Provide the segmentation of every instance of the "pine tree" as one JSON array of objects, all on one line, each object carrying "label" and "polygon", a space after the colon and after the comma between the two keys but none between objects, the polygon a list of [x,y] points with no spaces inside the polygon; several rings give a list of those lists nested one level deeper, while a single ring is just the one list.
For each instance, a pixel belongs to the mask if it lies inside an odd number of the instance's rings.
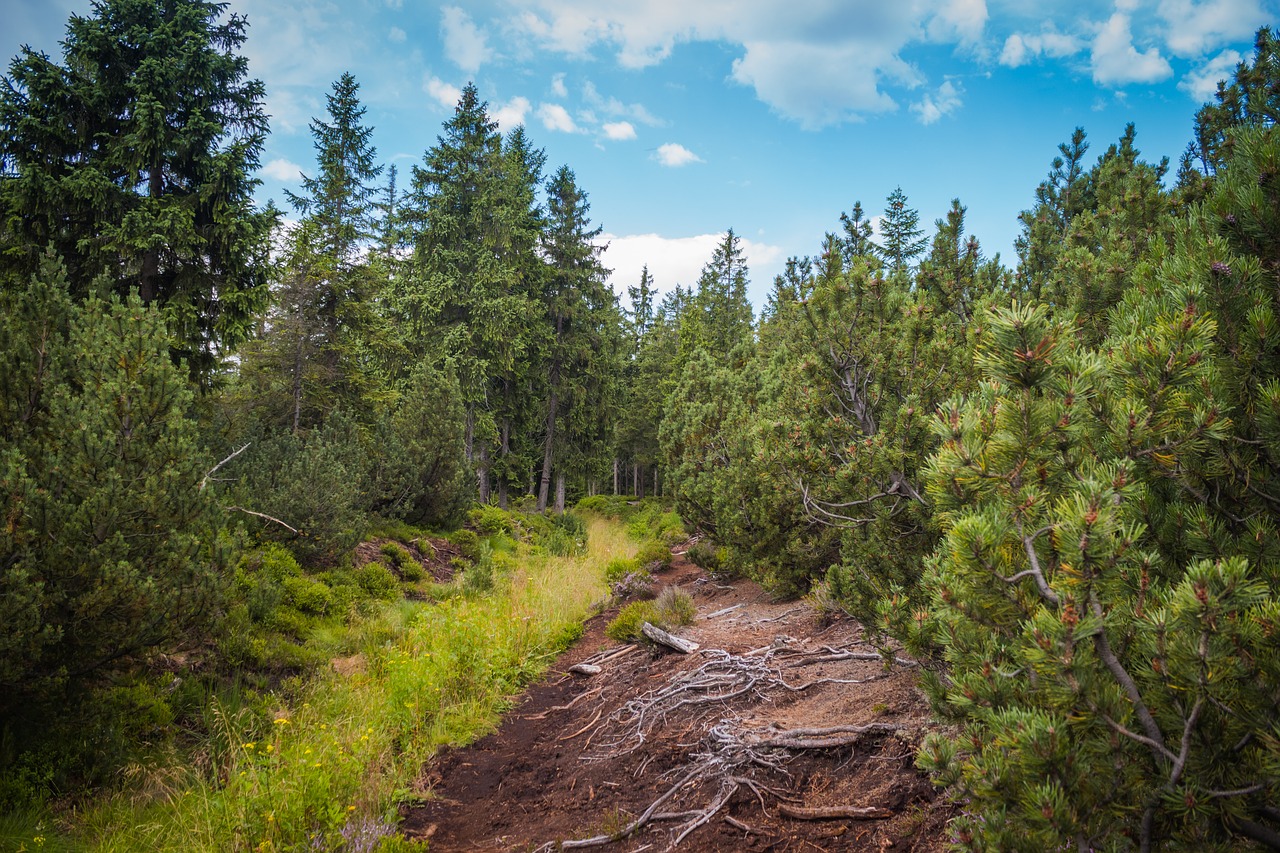
[{"label": "pine tree", "polygon": [[171,362],[166,321],[156,306],[144,307],[135,293],[128,301],[72,300],[64,267],[47,256],[40,272],[25,283],[0,289],[0,490],[6,521],[0,542],[0,717],[48,708],[46,703],[138,666],[148,652],[204,639],[216,612],[228,555],[218,533],[222,517],[203,481],[206,457],[197,443],[197,425],[189,413],[193,396],[186,376]]},{"label": "pine tree", "polygon": [[929,567],[930,611],[921,615],[919,636],[941,642],[949,667],[949,678],[929,681],[937,708],[965,725],[965,737],[930,740],[920,762],[968,798],[975,816],[956,827],[968,849],[1240,849],[1246,838],[1275,848],[1280,828],[1272,803],[1280,786],[1280,749],[1270,734],[1279,722],[1280,668],[1273,639],[1280,610],[1280,551],[1276,544],[1277,473],[1273,448],[1280,447],[1280,359],[1275,341],[1274,241],[1280,236],[1280,139],[1269,129],[1241,131],[1208,201],[1175,227],[1170,249],[1156,241],[1114,311],[1102,345],[1091,349],[1043,306],[1016,307],[993,316],[976,359],[984,379],[974,396],[945,405],[936,425],[943,447],[929,465],[929,494],[936,502],[946,536]]},{"label": "pine tree", "polygon": [[170,305],[175,329],[174,355],[186,359],[193,375],[209,380],[224,353],[247,337],[266,298],[268,235],[275,213],[256,209],[251,196],[259,183],[253,176],[267,130],[262,82],[247,78],[247,60],[235,52],[245,40],[246,20],[235,13],[221,21],[226,4],[193,0],[97,0],[89,17],[71,16],[60,64],[27,48],[13,60],[0,99],[0,208],[10,248],[1,263],[22,275],[35,273],[48,246],[66,261],[73,296],[86,298],[97,275],[106,275],[118,295],[137,287],[144,303]]}]

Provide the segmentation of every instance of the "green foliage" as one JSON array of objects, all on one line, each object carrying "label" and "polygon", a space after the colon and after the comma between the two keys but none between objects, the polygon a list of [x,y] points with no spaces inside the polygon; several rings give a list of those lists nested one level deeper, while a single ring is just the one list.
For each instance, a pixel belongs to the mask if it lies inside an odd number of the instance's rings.
[{"label": "green foliage", "polygon": [[445,538],[460,551],[460,556],[469,561],[473,562],[479,559],[481,552],[481,541],[475,532],[467,529],[460,529],[451,533]]},{"label": "green foliage", "polygon": [[59,686],[79,689],[110,671],[127,671],[152,650],[199,638],[208,630],[222,592],[227,543],[218,530],[220,516],[208,490],[200,490],[205,460],[189,410],[192,395],[185,378],[168,357],[169,337],[160,311],[142,306],[137,297],[72,303],[61,266],[47,258],[41,273],[21,285],[0,289],[0,400],[0,476],[6,525],[0,535],[0,562],[6,567],[0,583],[0,715],[33,707],[30,700],[53,698]]},{"label": "green foliage", "polygon": [[1204,209],[1176,227],[1172,252],[1158,245],[1117,308],[1102,348],[1092,351],[1038,305],[994,314],[977,355],[984,382],[972,397],[945,405],[935,425],[943,444],[928,468],[928,486],[946,534],[927,571],[932,606],[903,630],[915,645],[942,644],[950,678],[930,683],[937,710],[965,724],[961,751],[933,738],[922,750],[920,763],[968,797],[978,818],[960,821],[958,833],[968,849],[1043,850],[1067,844],[1100,847],[1126,843],[1208,850],[1271,831],[1263,793],[1280,785],[1273,739],[1280,671],[1270,645],[1280,586],[1272,529],[1271,463],[1253,451],[1278,437],[1258,404],[1280,368],[1273,345],[1255,336],[1276,309],[1274,288],[1252,284],[1260,259],[1248,255],[1257,242],[1234,234],[1266,232],[1280,222],[1280,193],[1269,191],[1266,176],[1280,165],[1280,142],[1270,133],[1238,136],[1238,155]]},{"label": "green foliage", "polygon": [[215,3],[186,0],[164,4],[103,0],[87,15],[70,17],[62,47],[62,65],[25,46],[12,63],[0,100],[0,156],[6,167],[0,186],[0,219],[3,223],[4,268],[24,277],[39,272],[46,248],[64,259],[70,271],[70,294],[79,301],[97,292],[99,275],[122,300],[138,287],[142,303],[171,307],[172,353],[186,362],[191,374],[209,381],[225,351],[250,335],[265,300],[268,234],[275,213],[254,209],[252,196],[260,182],[253,177],[267,132],[263,84],[248,77],[247,60],[236,53],[246,38],[246,20]]},{"label": "green foliage", "polygon": [[673,559],[670,547],[658,540],[649,540],[642,544],[636,553],[635,560],[641,567],[649,571],[661,571],[671,568]]},{"label": "green foliage", "polygon": [[384,564],[378,561],[371,561],[353,571],[352,575],[359,586],[372,597],[387,600],[399,595],[399,581],[389,568]]},{"label": "green foliage", "polygon": [[513,535],[515,531],[512,517],[507,511],[492,505],[484,505],[468,511],[468,522],[481,536],[489,536],[500,533]]},{"label": "green foliage", "polygon": [[708,572],[718,572],[721,566],[721,560],[716,546],[708,540],[700,540],[689,547],[686,553],[686,558],[695,565]]},{"label": "green foliage", "polygon": [[621,579],[626,575],[641,572],[641,566],[639,560],[635,558],[620,557],[612,560],[607,563],[604,570],[604,579],[611,585]]},{"label": "green foliage", "polygon": [[657,599],[634,601],[624,606],[606,628],[606,635],[617,642],[648,642],[640,630],[645,621],[665,631],[692,624],[696,615],[696,608],[690,595],[677,587],[667,586]]}]

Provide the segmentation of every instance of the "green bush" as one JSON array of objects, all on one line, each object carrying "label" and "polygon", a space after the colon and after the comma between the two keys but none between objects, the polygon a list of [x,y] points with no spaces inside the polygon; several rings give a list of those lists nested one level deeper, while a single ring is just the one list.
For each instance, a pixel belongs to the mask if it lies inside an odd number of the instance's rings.
[{"label": "green bush", "polygon": [[446,539],[457,548],[461,557],[474,563],[480,556],[480,540],[477,534],[473,531],[465,529],[460,529],[449,534]]},{"label": "green bush", "polygon": [[612,584],[620,580],[627,574],[639,573],[642,571],[639,561],[633,558],[617,557],[607,563],[604,570],[604,577],[608,583]]},{"label": "green bush", "polygon": [[320,581],[302,577],[286,577],[282,584],[287,601],[302,612],[319,615],[328,613],[333,602],[333,597],[329,586]]},{"label": "green bush", "polygon": [[650,571],[660,571],[670,568],[672,564],[672,554],[669,546],[658,540],[648,540],[638,550],[635,558],[640,566]]},{"label": "green bush", "polygon": [[641,628],[646,621],[659,627],[660,620],[655,600],[641,600],[632,602],[623,607],[606,628],[606,635],[617,642],[634,642],[643,640]]},{"label": "green bush", "polygon": [[399,581],[387,566],[377,561],[372,561],[356,569],[352,574],[360,588],[374,598],[381,599],[390,599],[397,596],[399,589]]},{"label": "green bush", "polygon": [[468,521],[481,536],[490,536],[501,533],[514,536],[515,528],[511,514],[494,505],[483,505],[468,511]]},{"label": "green bush", "polygon": [[686,555],[690,562],[708,572],[714,573],[719,570],[721,563],[717,549],[710,541],[702,540],[695,543],[688,548]]},{"label": "green bush", "polygon": [[696,608],[690,595],[676,587],[667,587],[656,600],[638,600],[624,606],[606,628],[606,635],[618,642],[646,641],[641,631],[642,625],[646,622],[664,630],[692,624],[696,615]]},{"label": "green bush", "polygon": [[656,599],[656,604],[663,627],[687,626],[693,624],[696,614],[696,607],[690,594],[675,586],[667,586]]}]

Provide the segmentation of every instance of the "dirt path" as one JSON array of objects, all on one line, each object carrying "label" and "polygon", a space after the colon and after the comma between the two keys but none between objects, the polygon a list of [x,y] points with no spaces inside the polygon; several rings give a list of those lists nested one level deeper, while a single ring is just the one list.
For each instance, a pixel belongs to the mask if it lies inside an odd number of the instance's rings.
[{"label": "dirt path", "polygon": [[[590,848],[605,851],[666,850],[687,830],[676,849],[692,851],[943,851],[951,808],[913,765],[915,748],[930,722],[910,668],[896,667],[887,674],[879,661],[849,657],[874,651],[859,641],[860,628],[847,617],[825,626],[800,602],[775,603],[753,582],[716,583],[680,557],[672,569],[657,576],[659,585],[678,585],[694,596],[698,620],[678,634],[702,644],[691,656],[636,648],[603,663],[601,674],[587,677],[566,674],[569,667],[617,646],[603,635],[612,610],[589,621],[584,637],[558,659],[547,678],[526,690],[495,733],[466,748],[444,752],[425,771],[423,782],[432,799],[405,811],[403,829],[408,837],[429,837],[431,851],[554,849],[551,843],[615,834],[649,811],[649,820],[626,838]],[[874,807],[885,817],[809,819],[785,816],[784,810]]]}]

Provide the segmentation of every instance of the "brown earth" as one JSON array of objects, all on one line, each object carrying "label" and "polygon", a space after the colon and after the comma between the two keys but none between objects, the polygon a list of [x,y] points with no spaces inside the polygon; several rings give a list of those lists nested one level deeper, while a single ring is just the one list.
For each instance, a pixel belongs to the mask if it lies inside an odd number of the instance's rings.
[{"label": "brown earth", "polygon": [[[931,724],[911,666],[896,665],[888,671],[873,654],[857,623],[845,617],[825,623],[803,602],[776,602],[750,581],[717,582],[679,556],[673,568],[657,576],[658,585],[677,585],[691,594],[699,610],[695,624],[677,633],[702,645],[690,655],[637,647],[601,662],[600,675],[570,675],[567,669],[617,647],[603,633],[616,608],[589,620],[583,638],[557,660],[547,677],[520,695],[496,732],[465,748],[444,751],[423,772],[424,803],[404,808],[403,832],[409,837],[429,838],[431,851],[554,850],[557,843],[618,834],[648,812],[646,822],[621,840],[598,839],[592,850],[629,851],[676,849],[694,851],[940,851],[946,848],[946,824],[955,809],[912,764],[916,747]],[[875,819],[801,819],[784,815],[783,810],[874,806]]]}]

